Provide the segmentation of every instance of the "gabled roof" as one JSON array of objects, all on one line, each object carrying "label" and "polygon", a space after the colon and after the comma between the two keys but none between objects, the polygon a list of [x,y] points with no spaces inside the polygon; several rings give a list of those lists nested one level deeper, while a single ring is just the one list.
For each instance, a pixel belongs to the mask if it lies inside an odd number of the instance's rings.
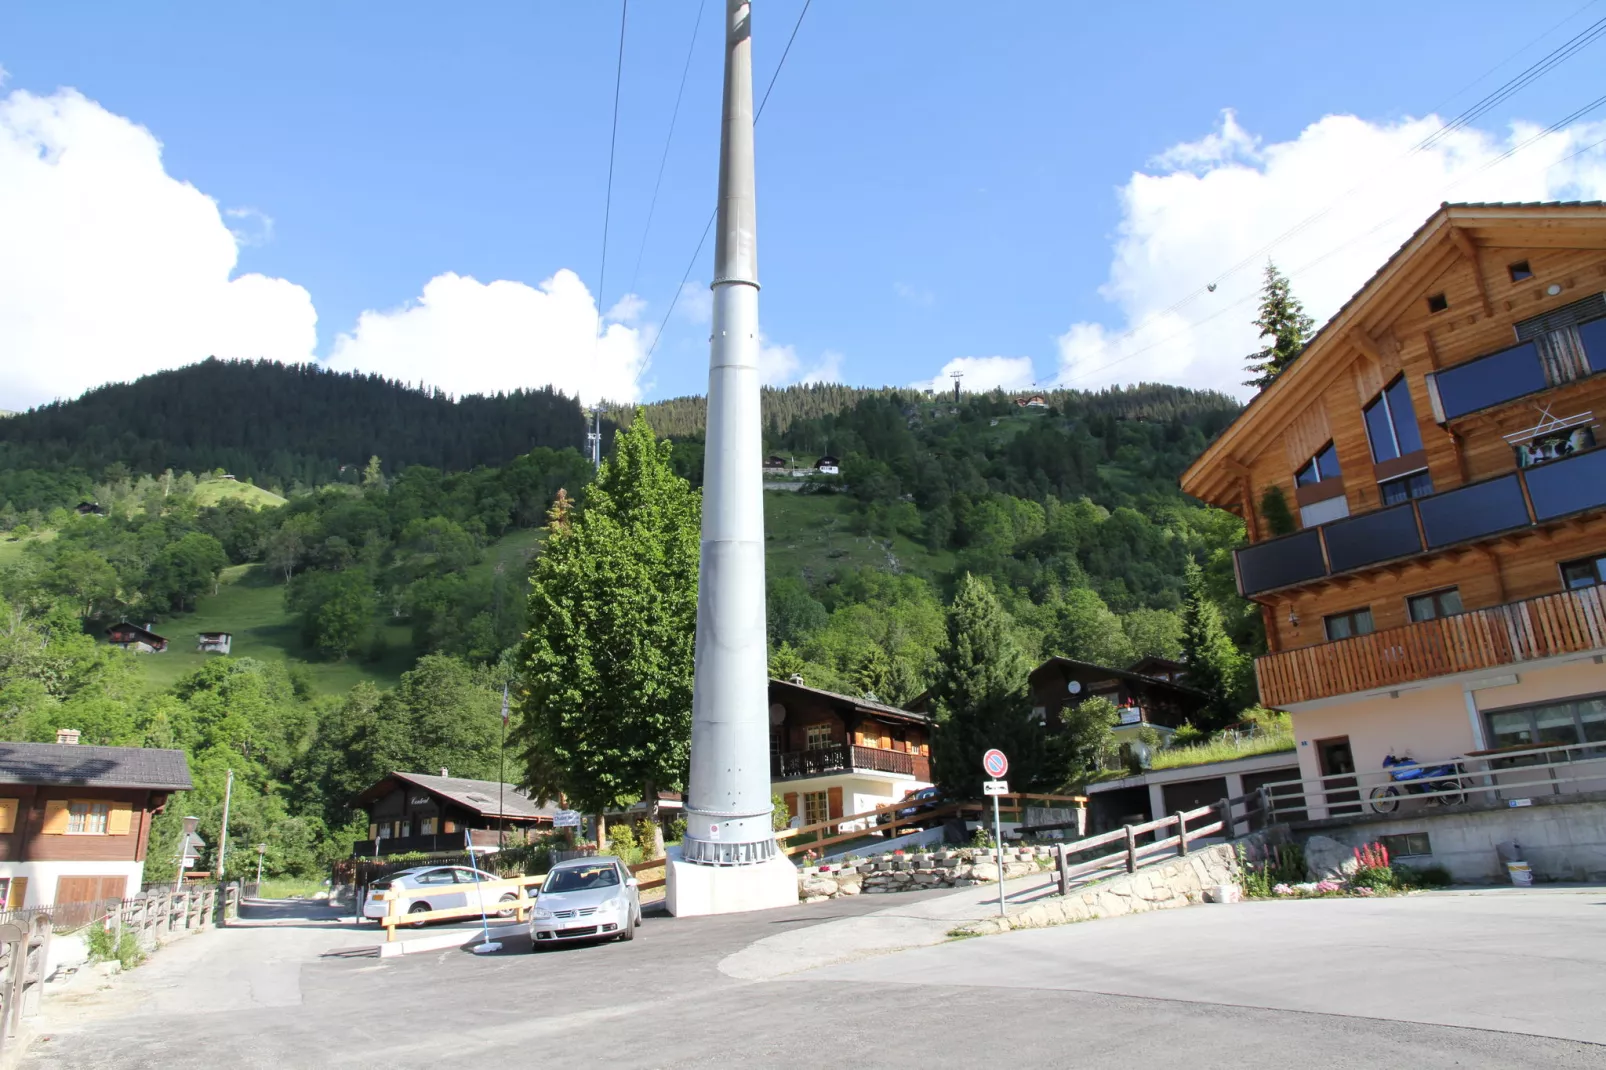
[{"label": "gabled roof", "polygon": [[516,785],[463,778],[437,776],[396,771],[365,790],[353,801],[358,804],[371,801],[393,790],[392,781],[415,786],[483,816],[522,819],[551,818],[559,809],[555,804],[538,805]]},{"label": "gabled roof", "polygon": [[145,639],[166,642],[166,638],[143,627],[124,621],[106,628],[107,635],[122,631],[132,632]]},{"label": "gabled roof", "polygon": [[167,791],[189,790],[193,786],[185,754],[179,750],[47,743],[0,743],[0,784],[57,785],[106,788],[139,788]]},{"label": "gabled roof", "polygon": [[1314,391],[1321,380],[1324,355],[1344,345],[1352,330],[1365,330],[1365,317],[1388,306],[1392,293],[1412,280],[1413,272],[1430,267],[1454,245],[1452,231],[1494,230],[1504,232],[1500,247],[1506,249],[1510,231],[1531,233],[1535,247],[1556,246],[1551,233],[1559,222],[1599,230],[1606,241],[1606,201],[1597,201],[1444,203],[1410,236],[1312,337],[1304,348],[1265,389],[1261,390],[1189,466],[1178,481],[1185,492],[1218,504],[1231,496],[1222,490],[1230,484],[1229,464],[1250,459],[1259,452],[1260,436],[1270,439],[1281,427],[1261,429],[1267,411],[1282,405],[1290,416],[1297,415],[1306,403],[1300,392]]},{"label": "gabled roof", "polygon": [[1078,675],[1095,676],[1142,684],[1156,690],[1168,690],[1190,698],[1204,700],[1208,698],[1206,693],[1190,686],[1169,681],[1137,672],[1056,656],[1047,659],[1028,674],[1028,679],[1033,678],[1053,665]]},{"label": "gabled roof", "polygon": [[836,704],[849,706],[857,710],[920,724],[930,723],[930,718],[928,714],[897,707],[861,697],[850,696],[787,681],[771,679],[769,688],[771,696],[775,696],[777,692],[816,696]]}]

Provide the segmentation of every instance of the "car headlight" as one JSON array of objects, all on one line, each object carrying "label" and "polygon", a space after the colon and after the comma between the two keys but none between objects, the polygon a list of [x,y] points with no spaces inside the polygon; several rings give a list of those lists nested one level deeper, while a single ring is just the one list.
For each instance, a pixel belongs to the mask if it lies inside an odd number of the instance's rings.
[{"label": "car headlight", "polygon": [[533,909],[531,914],[532,920],[552,920],[554,916],[551,910],[538,906]]}]

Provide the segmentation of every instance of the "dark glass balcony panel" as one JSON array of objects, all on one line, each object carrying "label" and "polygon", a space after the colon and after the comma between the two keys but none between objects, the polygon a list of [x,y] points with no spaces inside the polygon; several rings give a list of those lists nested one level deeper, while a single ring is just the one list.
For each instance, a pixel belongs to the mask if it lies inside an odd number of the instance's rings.
[{"label": "dark glass balcony panel", "polygon": [[1534,342],[1528,342],[1435,373],[1433,377],[1442,416],[1447,420],[1545,389],[1548,385]]},{"label": "dark glass balcony panel", "polygon": [[1513,474],[1504,477],[1470,485],[1417,500],[1428,548],[1437,548],[1524,526],[1530,523],[1517,475]]},{"label": "dark glass balcony panel", "polygon": [[1408,503],[1330,523],[1324,528],[1329,562],[1335,574],[1378,562],[1420,553],[1422,545],[1413,510]]},{"label": "dark glass balcony panel", "polygon": [[1597,449],[1527,469],[1525,474],[1535,515],[1541,521],[1563,516],[1590,508],[1606,506],[1606,449]]},{"label": "dark glass balcony panel", "polygon": [[1237,567],[1242,593],[1249,595],[1323,577],[1327,572],[1318,530],[1313,529],[1249,546],[1236,552]]}]

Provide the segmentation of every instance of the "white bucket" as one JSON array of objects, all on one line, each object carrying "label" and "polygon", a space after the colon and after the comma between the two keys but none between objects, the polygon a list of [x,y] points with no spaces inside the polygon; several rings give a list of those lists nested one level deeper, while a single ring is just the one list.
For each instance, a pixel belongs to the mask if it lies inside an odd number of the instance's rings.
[{"label": "white bucket", "polygon": [[1522,887],[1532,886],[1534,882],[1534,876],[1528,863],[1523,861],[1505,863],[1508,873],[1513,884]]}]

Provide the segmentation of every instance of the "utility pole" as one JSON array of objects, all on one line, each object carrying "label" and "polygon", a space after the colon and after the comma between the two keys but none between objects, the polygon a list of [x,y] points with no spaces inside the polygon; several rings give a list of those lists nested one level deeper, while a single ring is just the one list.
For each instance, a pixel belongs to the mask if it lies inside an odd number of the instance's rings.
[{"label": "utility pole", "polygon": [[218,850],[218,867],[217,878],[220,885],[224,882],[224,869],[227,846],[228,825],[230,806],[232,794],[233,772],[229,768],[226,778],[226,788]]},{"label": "utility pole", "polygon": [[960,381],[965,374],[961,371],[956,371],[949,374],[954,381],[954,402],[957,406],[960,398]]},{"label": "utility pole", "polygon": [[257,875],[257,895],[261,896],[261,887],[263,862],[268,844],[258,844],[256,849],[258,854]]},{"label": "utility pole", "polygon": [[723,913],[796,904],[796,870],[778,850],[773,831],[770,791],[761,413],[751,37],[751,6],[748,0],[725,0],[725,56],[711,340],[690,764],[682,857],[668,865],[667,906],[676,915]]},{"label": "utility pole", "polygon": [[501,736],[498,793],[498,846],[500,851],[505,845],[504,841],[505,809],[503,800],[505,789],[505,747],[509,713],[508,683],[504,682],[501,711]]},{"label": "utility pole", "polygon": [[593,420],[593,429],[587,433],[586,438],[588,450],[594,468],[600,468],[600,445],[601,441],[600,422],[600,405],[592,407],[591,413]]}]

